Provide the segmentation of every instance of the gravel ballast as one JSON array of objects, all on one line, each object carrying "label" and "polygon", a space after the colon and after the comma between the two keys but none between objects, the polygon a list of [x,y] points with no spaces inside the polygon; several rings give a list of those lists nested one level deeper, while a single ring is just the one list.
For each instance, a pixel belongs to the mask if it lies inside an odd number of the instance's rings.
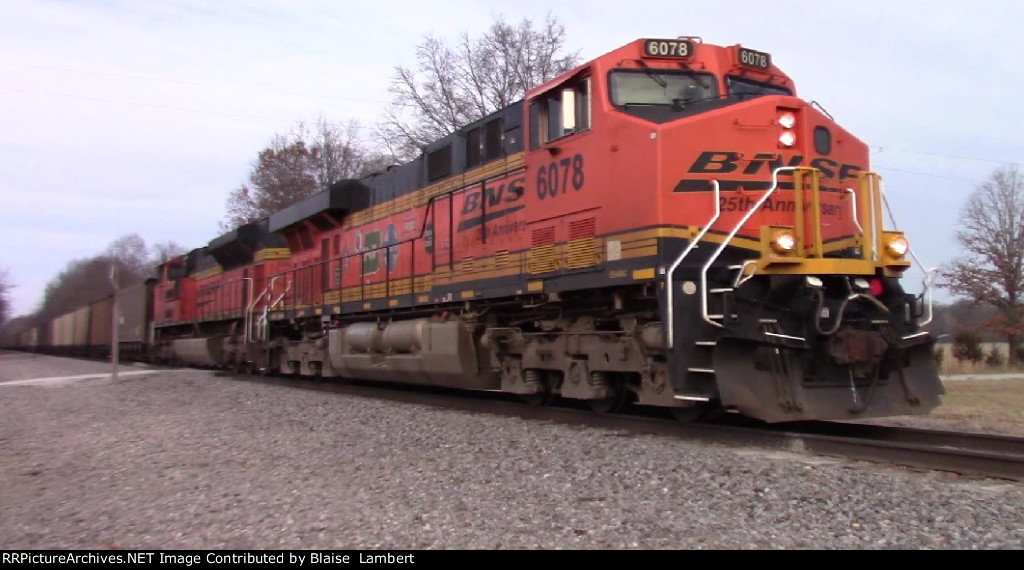
[{"label": "gravel ballast", "polygon": [[415,549],[628,548],[651,549],[1024,549],[1024,485],[799,455],[691,442],[669,437],[636,435],[279,386],[187,370],[83,378],[68,381],[27,383],[26,379],[109,371],[109,365],[0,351],[0,549]]}]

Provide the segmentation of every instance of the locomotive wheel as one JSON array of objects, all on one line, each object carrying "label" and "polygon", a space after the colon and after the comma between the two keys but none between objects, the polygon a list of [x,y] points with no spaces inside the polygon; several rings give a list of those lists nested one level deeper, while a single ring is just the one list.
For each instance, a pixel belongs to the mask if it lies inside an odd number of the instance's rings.
[{"label": "locomotive wheel", "polygon": [[621,382],[613,382],[612,387],[614,391],[614,395],[608,398],[586,401],[593,411],[599,413],[617,413],[622,409],[626,401],[627,391]]},{"label": "locomotive wheel", "polygon": [[322,382],[324,378],[323,375],[322,363],[320,364],[310,363],[310,370],[312,374],[309,378],[313,383],[318,383]]},{"label": "locomotive wheel", "polygon": [[520,394],[519,396],[522,401],[531,406],[546,406],[552,403],[555,395],[552,389],[554,382],[554,373],[541,371],[540,372],[539,382],[543,385],[543,391],[532,394]]},{"label": "locomotive wheel", "polygon": [[531,406],[547,406],[554,400],[554,394],[549,390],[545,390],[544,392],[533,394],[527,394],[519,395],[522,401]]}]

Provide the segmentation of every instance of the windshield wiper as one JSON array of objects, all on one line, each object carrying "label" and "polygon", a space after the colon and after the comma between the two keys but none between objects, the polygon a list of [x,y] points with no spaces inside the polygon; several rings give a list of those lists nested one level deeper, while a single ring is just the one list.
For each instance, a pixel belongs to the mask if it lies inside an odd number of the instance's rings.
[{"label": "windshield wiper", "polygon": [[668,85],[668,81],[663,77],[654,73],[652,69],[642,60],[638,60],[638,62],[647,75],[661,87],[666,89]]},{"label": "windshield wiper", "polygon": [[688,105],[705,101],[721,99],[722,95],[713,95],[699,98],[687,97],[677,97],[672,99],[671,107],[675,111],[682,111]]}]

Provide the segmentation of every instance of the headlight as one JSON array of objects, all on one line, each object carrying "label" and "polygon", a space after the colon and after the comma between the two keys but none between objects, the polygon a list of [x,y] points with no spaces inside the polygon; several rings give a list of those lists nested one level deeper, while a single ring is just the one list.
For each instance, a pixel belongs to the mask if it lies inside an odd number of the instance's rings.
[{"label": "headlight", "polygon": [[887,252],[894,257],[901,258],[907,254],[909,247],[907,240],[901,236],[895,236],[886,243]]},{"label": "headlight", "polygon": [[796,135],[791,131],[786,130],[782,132],[779,136],[779,141],[783,146],[788,147],[792,147],[796,142]]},{"label": "headlight", "polygon": [[760,227],[760,248],[762,257],[771,259],[770,263],[796,263],[800,260],[802,244],[797,232],[793,226],[782,226],[765,225]]},{"label": "headlight", "polygon": [[782,111],[778,116],[778,124],[785,129],[791,129],[795,126],[796,122],[796,117],[794,113],[789,111]]},{"label": "headlight", "polygon": [[780,254],[785,254],[790,253],[796,248],[796,239],[793,233],[788,232],[781,232],[775,235],[771,243],[773,249]]}]

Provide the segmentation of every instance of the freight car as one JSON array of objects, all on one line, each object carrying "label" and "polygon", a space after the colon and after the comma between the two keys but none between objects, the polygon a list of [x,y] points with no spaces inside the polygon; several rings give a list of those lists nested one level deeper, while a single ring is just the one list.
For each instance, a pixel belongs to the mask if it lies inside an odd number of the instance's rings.
[{"label": "freight car", "polygon": [[36,320],[29,316],[22,316],[11,320],[4,324],[0,329],[0,348],[20,350],[35,351],[39,344],[39,338],[40,328],[35,324]]},{"label": "freight car", "polygon": [[908,243],[901,232],[883,226],[884,194],[880,177],[869,171],[869,149],[818,106],[797,97],[794,83],[765,52],[682,38],[635,40],[528,91],[525,98],[427,146],[419,158],[365,179],[340,181],[327,190],[165,264],[154,287],[152,353],[168,361],[316,377],[335,377],[504,391],[541,404],[556,396],[588,402],[595,410],[612,411],[629,402],[669,409],[689,421],[723,409],[771,422],[813,419],[849,419],[926,413],[939,405],[943,389],[931,356],[930,293],[907,294],[899,281],[910,265]]},{"label": "freight car", "polygon": [[[114,301],[113,294],[94,301],[82,307],[52,318],[24,317],[6,326],[0,335],[0,347],[59,355],[98,358],[107,358],[111,357]],[[122,288],[118,294],[118,344],[121,357],[134,360],[150,359],[152,291],[154,280]]]}]

